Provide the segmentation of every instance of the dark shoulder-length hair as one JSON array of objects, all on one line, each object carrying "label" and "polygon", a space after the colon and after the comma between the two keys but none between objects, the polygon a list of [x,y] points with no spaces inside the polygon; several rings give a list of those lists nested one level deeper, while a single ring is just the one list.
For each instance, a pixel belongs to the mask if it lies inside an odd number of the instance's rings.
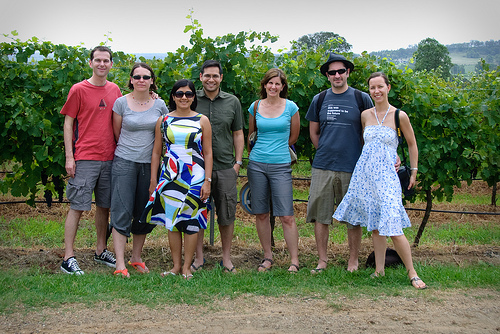
[{"label": "dark shoulder-length hair", "polygon": [[139,67],[147,69],[150,73],[152,81],[152,83],[150,87],[150,90],[155,91],[157,90],[156,81],[156,77],[153,70],[150,65],[147,64],[143,62],[138,62],[140,63],[135,63],[131,70],[129,78],[128,87],[131,90],[135,89],[134,88],[132,82],[131,84],[131,79],[134,74],[135,69],[139,68]]},{"label": "dark shoulder-length hair", "polygon": [[267,98],[267,93],[265,87],[270,80],[275,77],[279,77],[283,86],[283,88],[281,92],[280,93],[280,97],[283,98],[287,98],[288,92],[288,85],[286,76],[284,72],[280,69],[276,68],[271,68],[273,69],[268,70],[264,76],[260,83],[261,85],[260,97],[263,99]]},{"label": "dark shoulder-length hair", "polygon": [[185,79],[181,79],[176,82],[172,88],[172,89],[169,96],[169,106],[168,104],[169,111],[173,111],[176,110],[176,104],[173,97],[174,93],[182,87],[184,87],[188,86],[190,90],[194,93],[194,96],[193,101],[190,107],[191,110],[196,111],[197,103],[197,101],[196,90],[193,82],[189,80]]}]

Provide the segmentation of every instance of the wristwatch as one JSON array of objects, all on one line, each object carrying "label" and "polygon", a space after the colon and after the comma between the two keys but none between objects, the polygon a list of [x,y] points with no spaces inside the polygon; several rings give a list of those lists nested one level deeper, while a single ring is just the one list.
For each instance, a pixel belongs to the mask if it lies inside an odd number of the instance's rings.
[{"label": "wristwatch", "polygon": [[236,165],[237,164],[241,166],[243,163],[242,161],[236,161]]},{"label": "wristwatch", "polygon": [[212,182],[212,179],[210,178],[205,178],[205,181]]}]

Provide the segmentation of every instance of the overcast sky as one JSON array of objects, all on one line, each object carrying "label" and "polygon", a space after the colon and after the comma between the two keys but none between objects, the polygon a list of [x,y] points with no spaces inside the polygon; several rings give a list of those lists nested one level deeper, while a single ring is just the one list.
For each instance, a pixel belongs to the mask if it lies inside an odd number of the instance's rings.
[{"label": "overcast sky", "polygon": [[397,0],[368,1],[364,0],[337,1],[309,0],[290,0],[286,1],[260,0],[245,1],[235,0],[166,0],[118,1],[32,0],[12,1],[0,0],[0,42],[9,40],[2,36],[16,29],[23,41],[35,36],[42,40],[74,46],[83,43],[85,47],[91,48],[106,40],[105,35],[109,34],[113,41],[109,44],[114,51],[123,51],[127,53],[163,53],[175,50],[182,45],[189,46],[189,34],[182,32],[190,22],[186,17],[191,7],[206,36],[214,37],[242,31],[268,32],[280,36],[279,41],[271,45],[274,51],[280,48],[290,48],[290,42],[306,34],[322,31],[331,31],[344,37],[353,47],[352,51],[356,53],[404,48],[415,44],[428,37],[436,38],[443,45],[473,41],[500,40],[500,0],[494,0],[421,0],[417,1]]}]

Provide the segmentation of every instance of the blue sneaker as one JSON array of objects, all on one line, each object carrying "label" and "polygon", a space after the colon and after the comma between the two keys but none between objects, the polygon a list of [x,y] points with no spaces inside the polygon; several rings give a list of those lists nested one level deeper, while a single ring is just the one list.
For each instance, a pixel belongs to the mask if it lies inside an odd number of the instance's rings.
[{"label": "blue sneaker", "polygon": [[60,268],[64,273],[74,275],[83,275],[85,272],[81,270],[75,257],[71,257],[67,260],[63,261]]},{"label": "blue sneaker", "polygon": [[116,268],[116,260],[113,253],[105,249],[100,255],[94,254],[94,260],[99,263],[102,264],[104,264],[110,267],[115,268]]}]

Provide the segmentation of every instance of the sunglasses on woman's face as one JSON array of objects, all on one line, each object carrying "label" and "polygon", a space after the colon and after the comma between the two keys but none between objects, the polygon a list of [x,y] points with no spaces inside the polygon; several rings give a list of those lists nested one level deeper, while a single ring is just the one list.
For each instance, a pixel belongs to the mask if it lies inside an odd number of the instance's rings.
[{"label": "sunglasses on woman's face", "polygon": [[192,98],[194,97],[194,93],[191,91],[185,91],[187,92],[180,91],[176,91],[173,95],[177,98],[182,98],[185,94],[186,98]]},{"label": "sunglasses on woman's face", "polygon": [[135,75],[131,77],[136,80],[140,80],[141,78],[145,80],[147,80],[151,79],[151,76],[147,75],[142,75],[144,76],[139,75]]}]

